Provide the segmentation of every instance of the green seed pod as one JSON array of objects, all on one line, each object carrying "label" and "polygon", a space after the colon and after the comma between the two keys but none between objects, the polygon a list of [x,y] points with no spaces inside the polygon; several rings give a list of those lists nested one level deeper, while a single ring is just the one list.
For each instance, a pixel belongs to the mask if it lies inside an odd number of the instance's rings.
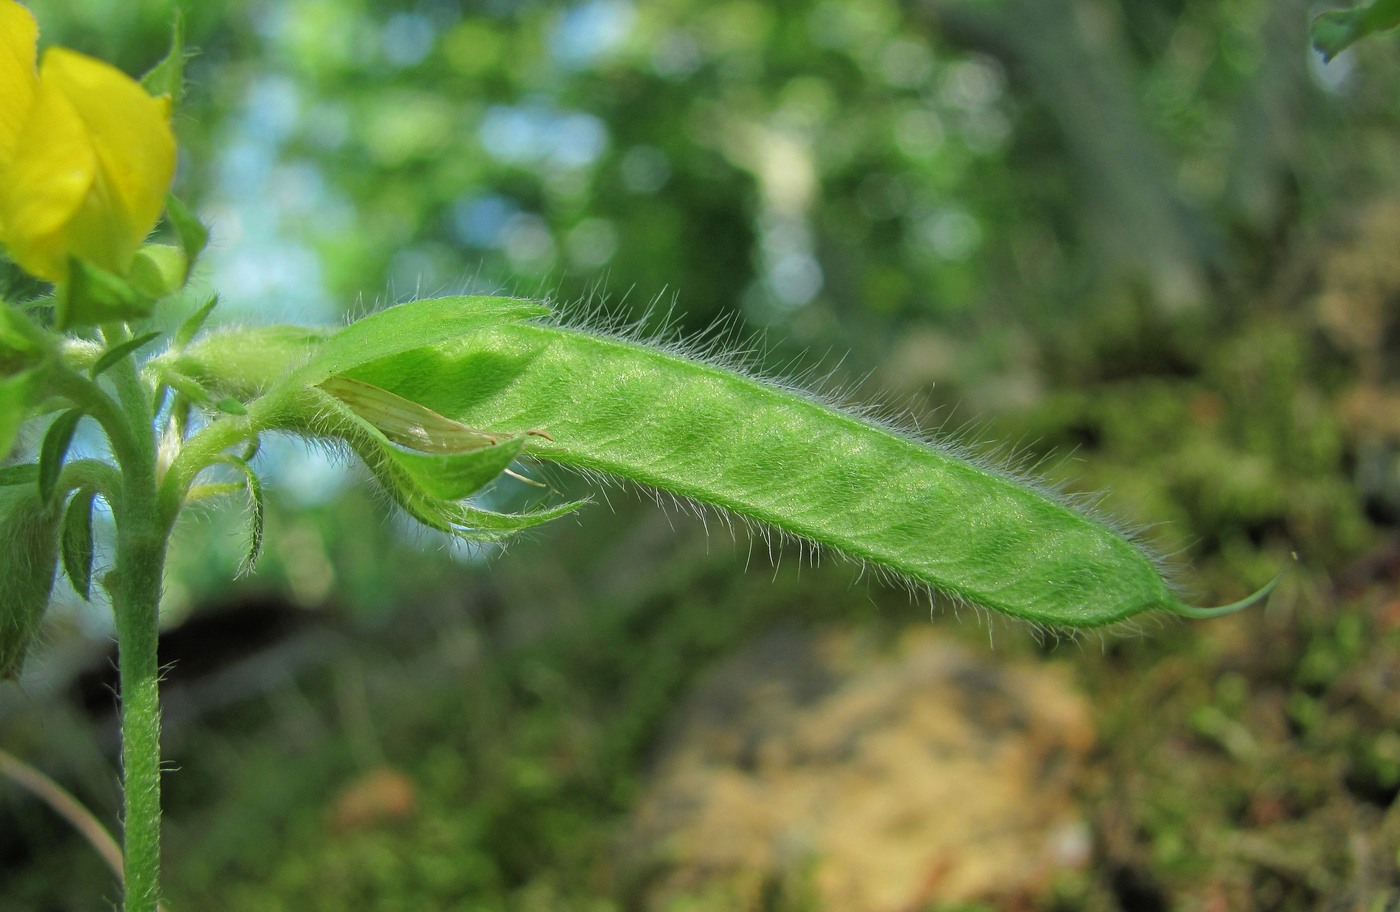
[{"label": "green seed pod", "polygon": [[53,585],[58,559],[58,528],[62,502],[43,505],[34,484],[0,486],[0,575],[0,680],[17,677],[24,657],[38,630]]},{"label": "green seed pod", "polygon": [[491,540],[565,513],[579,504],[515,515],[491,513],[459,502],[504,472],[528,440],[530,457],[622,478],[724,511],[844,555],[904,582],[1048,627],[1087,628],[1111,624],[1154,610],[1200,619],[1238,610],[1263,598],[1274,583],[1234,604],[1212,609],[1189,606],[1168,586],[1152,556],[1116,526],[1027,478],[948,447],[850,413],[802,392],[756,380],[732,369],[659,346],[537,321],[548,312],[527,302],[475,297],[421,300],[390,308],[329,335],[305,335],[288,351],[262,345],[248,333],[215,335],[156,366],[198,380],[213,390],[266,391],[247,408],[251,432],[278,430],[338,441],[359,455],[393,498],[421,522],[455,534]]},{"label": "green seed pod", "polygon": [[1200,609],[1184,604],[1163,580],[1153,559],[1120,530],[1024,478],[843,411],[799,392],[756,381],[734,371],[636,342],[538,323],[513,321],[442,344],[365,364],[348,374],[465,425],[518,434],[535,427],[550,434],[530,450],[536,458],[617,476],[721,509],[838,551],[897,577],[990,609],[1049,627],[1101,627],[1153,609],[1202,618],[1245,606],[1268,591],[1221,609]]}]

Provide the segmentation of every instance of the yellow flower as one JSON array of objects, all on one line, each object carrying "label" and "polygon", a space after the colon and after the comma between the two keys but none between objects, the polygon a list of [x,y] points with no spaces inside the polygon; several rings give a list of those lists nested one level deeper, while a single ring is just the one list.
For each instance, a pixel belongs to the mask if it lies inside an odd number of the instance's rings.
[{"label": "yellow flower", "polygon": [[176,146],[170,126],[170,98],[152,98],[137,82],[112,66],[64,48],[48,48],[36,69],[38,28],[30,11],[13,0],[0,0],[0,239],[14,261],[31,274],[55,283],[67,282],[70,257],[77,257],[118,275],[126,273],[137,250],[159,218],[175,168]]}]

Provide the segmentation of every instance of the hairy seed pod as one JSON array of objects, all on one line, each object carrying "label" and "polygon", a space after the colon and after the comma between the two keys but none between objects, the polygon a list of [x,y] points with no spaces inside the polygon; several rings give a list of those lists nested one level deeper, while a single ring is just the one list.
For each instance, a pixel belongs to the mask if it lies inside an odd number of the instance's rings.
[{"label": "hairy seed pod", "polygon": [[540,427],[551,435],[530,449],[537,458],[617,476],[724,510],[827,547],[908,580],[1000,612],[1052,627],[1096,627],[1157,609],[1200,618],[1243,607],[1250,599],[1216,610],[1185,605],[1166,584],[1151,557],[1118,529],[1024,478],[837,409],[802,393],[756,381],[733,371],[640,343],[551,325],[519,322],[496,326],[445,344],[364,365],[350,375],[466,425],[513,433]]},{"label": "hairy seed pod", "polygon": [[541,306],[500,297],[423,299],[389,308],[332,334],[304,338],[289,352],[263,346],[258,361],[228,355],[258,340],[230,335],[211,337],[157,366],[175,376],[198,378],[212,389],[267,390],[247,406],[253,430],[284,430],[348,443],[408,513],[443,531],[491,540],[573,510],[578,503],[516,516],[492,513],[457,502],[508,469],[528,441],[528,456],[627,480],[729,513],[855,559],[913,587],[935,589],[967,602],[1050,627],[1081,628],[1109,625],[1151,610],[1204,619],[1240,609],[1266,596],[1274,582],[1232,605],[1203,609],[1184,603],[1163,578],[1156,560],[1118,527],[1023,475],[837,407],[802,391],[758,380],[689,352],[549,323]]}]

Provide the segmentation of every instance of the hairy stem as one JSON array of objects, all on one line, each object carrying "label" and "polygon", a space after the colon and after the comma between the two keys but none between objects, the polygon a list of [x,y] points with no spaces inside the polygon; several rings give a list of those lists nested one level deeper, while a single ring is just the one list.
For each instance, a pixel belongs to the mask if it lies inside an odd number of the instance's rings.
[{"label": "hairy stem", "polygon": [[130,359],[124,359],[113,370],[123,424],[134,432],[126,452],[118,452],[124,489],[117,510],[116,566],[106,583],[111,596],[118,635],[121,708],[124,810],[123,823],[125,887],[124,912],[155,912],[159,905],[161,808],[160,801],[160,725],[158,640],[160,600],[165,560],[174,514],[162,509],[159,493],[151,397]]},{"label": "hairy stem", "polygon": [[[109,583],[118,633],[122,739],[124,868],[126,887],[125,912],[155,912],[159,898],[161,805],[160,800],[160,711],[158,689],[158,610],[168,534],[151,515],[142,520],[131,510],[118,527],[116,571]],[[154,491],[148,503],[154,508]]]}]

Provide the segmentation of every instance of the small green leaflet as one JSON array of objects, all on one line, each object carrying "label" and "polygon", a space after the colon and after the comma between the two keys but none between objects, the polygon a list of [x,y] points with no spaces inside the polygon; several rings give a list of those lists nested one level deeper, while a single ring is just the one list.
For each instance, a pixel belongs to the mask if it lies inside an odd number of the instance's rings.
[{"label": "small green leaflet", "polygon": [[61,413],[50,426],[42,442],[40,452],[38,480],[38,490],[43,503],[48,504],[52,502],[58,480],[78,423],[84,414],[80,409],[74,408]]},{"label": "small green leaflet", "polygon": [[94,557],[94,543],[92,515],[96,492],[89,488],[81,488],[73,496],[63,514],[60,538],[62,560],[65,571],[75,591],[85,600],[90,600],[91,580]]},{"label": "small green leaflet", "polygon": [[208,230],[193,212],[175,194],[169,194],[166,201],[166,217],[175,230],[186,259],[184,278],[187,282],[197,259],[207,245],[209,237]]},{"label": "small green leaflet", "polygon": [[231,454],[223,454],[217,461],[232,467],[243,475],[251,507],[249,549],[239,574],[251,573],[261,555],[264,538],[265,514],[265,501],[260,479],[245,460]]},{"label": "small green leaflet", "polygon": [[203,327],[208,318],[219,302],[218,294],[212,295],[203,305],[190,316],[184,320],[174,335],[172,341],[172,348],[181,349],[190,343]]},{"label": "small green leaflet", "polygon": [[159,332],[150,332],[132,339],[113,347],[105,352],[90,369],[89,374],[91,378],[95,379],[126,356],[138,350],[163,334]]},{"label": "small green leaflet", "polygon": [[140,80],[143,88],[153,96],[168,95],[174,104],[178,105],[182,99],[184,84],[184,62],[186,58],[183,39],[183,22],[177,8],[174,14],[169,48],[165,57],[149,70]]}]

